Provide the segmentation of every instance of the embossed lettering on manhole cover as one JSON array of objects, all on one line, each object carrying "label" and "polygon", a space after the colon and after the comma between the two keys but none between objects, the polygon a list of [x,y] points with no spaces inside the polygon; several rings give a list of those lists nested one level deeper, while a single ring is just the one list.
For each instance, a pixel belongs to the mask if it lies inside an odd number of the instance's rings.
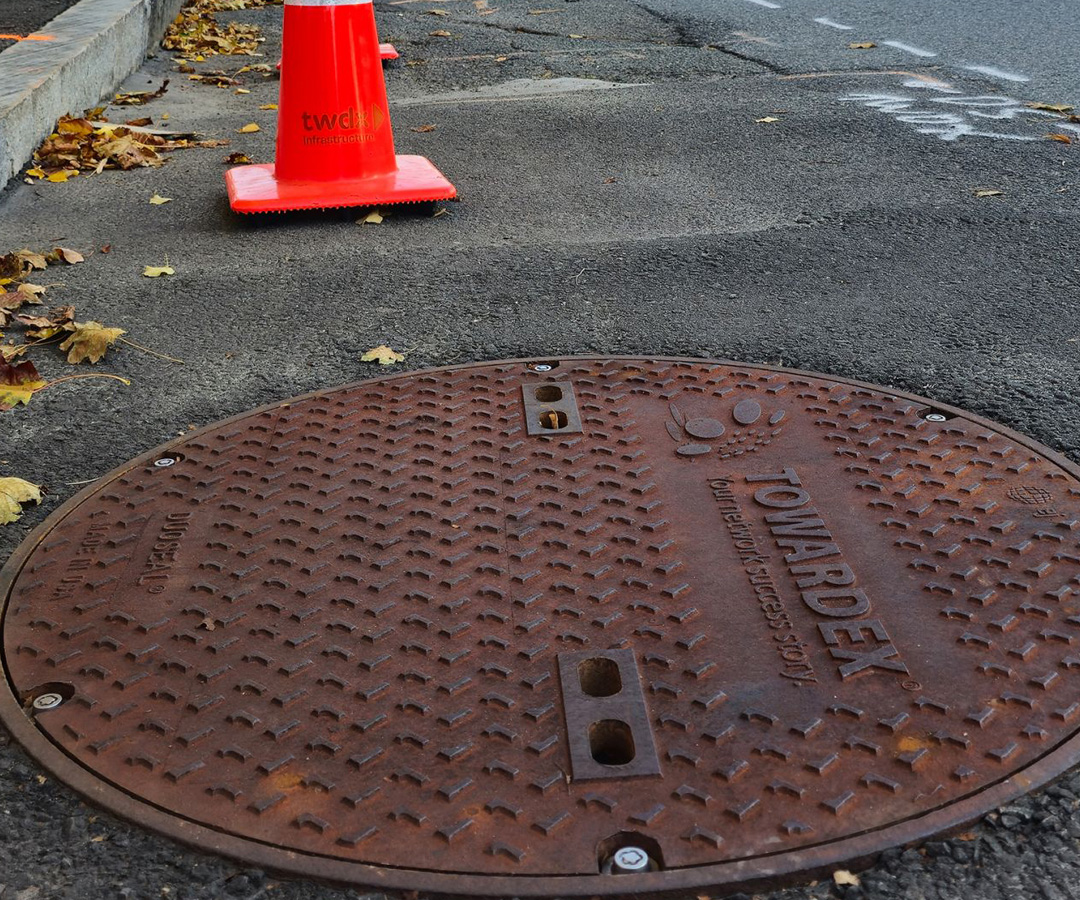
[{"label": "embossed lettering on manhole cover", "polygon": [[1060,772],[1077,759],[1080,718],[1080,490],[1076,468],[1021,436],[960,412],[871,386],[784,370],[683,360],[567,359],[540,364],[510,361],[411,374],[315,394],[209,427],[122,467],[57,512],[3,570],[4,721],[46,766],[109,809],[190,842],[282,870],[357,883],[471,894],[582,895],[682,889],[765,879],[854,858],[961,823]]}]

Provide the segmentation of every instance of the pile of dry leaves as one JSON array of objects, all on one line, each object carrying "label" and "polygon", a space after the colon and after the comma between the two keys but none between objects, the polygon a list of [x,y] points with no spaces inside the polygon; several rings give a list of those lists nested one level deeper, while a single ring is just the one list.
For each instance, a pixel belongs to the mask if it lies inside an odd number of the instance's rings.
[{"label": "pile of dry leaves", "polygon": [[58,121],[56,129],[34,154],[35,166],[27,172],[28,177],[62,183],[83,170],[98,174],[105,169],[129,169],[137,167],[157,167],[164,163],[161,153],[195,147],[217,147],[227,145],[227,140],[196,140],[181,136],[177,133],[151,129],[152,121],[149,117],[132,120],[122,125],[111,124],[102,114],[102,108],[87,111],[82,117],[65,116]]},{"label": "pile of dry leaves", "polygon": [[162,42],[164,49],[178,51],[183,57],[194,60],[216,55],[256,55],[258,46],[263,40],[258,26],[231,22],[224,24],[218,22],[213,13],[273,5],[267,0],[190,0],[167,30]]}]

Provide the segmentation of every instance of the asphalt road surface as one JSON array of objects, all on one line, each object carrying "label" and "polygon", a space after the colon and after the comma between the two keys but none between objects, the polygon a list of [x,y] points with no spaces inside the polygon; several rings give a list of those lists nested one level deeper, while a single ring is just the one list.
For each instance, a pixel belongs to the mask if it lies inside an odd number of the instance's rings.
[{"label": "asphalt road surface", "polygon": [[[73,5],[77,0],[0,0],[0,35],[15,35],[22,37],[41,31],[48,22]],[[7,39],[0,37],[0,51],[16,42],[14,39]]]},{"label": "asphalt road surface", "polygon": [[[224,202],[224,153],[237,149],[262,162],[273,157],[275,79],[242,75],[244,95],[187,80],[162,52],[124,86],[139,91],[172,77],[169,93],[135,113],[233,142],[229,148],[178,151],[164,167],[77,177],[65,184],[12,184],[0,197],[0,248],[70,246],[87,253],[87,263],[49,272],[51,302],[75,304],[78,316],[125,329],[132,340],[185,362],[182,366],[128,347],[111,351],[97,369],[131,379],[131,386],[85,380],[51,388],[0,420],[0,471],[48,486],[46,502],[0,532],[2,555],[82,484],[181,432],[264,403],[374,375],[359,353],[382,342],[407,351],[408,368],[500,358],[578,353],[687,355],[780,364],[907,389],[994,419],[1080,461],[1080,173],[1080,124],[1027,103],[1080,103],[1078,1],[1031,5],[906,4],[772,0],[578,0],[436,3],[377,3],[380,31],[404,56],[386,70],[398,153],[425,153],[453,180],[462,198],[435,220],[424,210],[396,210],[380,225],[357,225],[355,211],[269,218],[237,218]],[[358,893],[282,879],[188,850],[91,808],[11,745],[0,748],[0,879],[2,900],[82,897],[340,900]],[[949,838],[886,853],[855,888],[804,882],[770,900],[840,896],[886,900],[1080,898],[1080,776],[1074,774]],[[266,61],[278,59],[280,8],[232,14],[264,27]],[[37,365],[50,379],[71,372],[59,356],[39,350]],[[141,272],[167,259],[177,274],[149,280]],[[245,60],[210,59],[198,70],[237,69]],[[149,206],[154,192],[174,200]]]}]

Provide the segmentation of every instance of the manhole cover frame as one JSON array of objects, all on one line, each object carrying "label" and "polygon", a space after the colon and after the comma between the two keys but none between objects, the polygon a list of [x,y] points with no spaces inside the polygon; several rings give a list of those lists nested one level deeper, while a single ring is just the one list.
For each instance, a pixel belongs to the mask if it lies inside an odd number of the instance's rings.
[{"label": "manhole cover frame", "polygon": [[[342,860],[226,833],[161,808],[114,785],[67,754],[40,730],[14,693],[5,652],[1,643],[4,677],[0,692],[0,721],[34,761],[92,803],[125,820],[200,851],[226,856],[247,864],[296,877],[362,888],[419,891],[432,895],[468,897],[657,896],[718,887],[728,890],[774,888],[826,874],[841,866],[855,868],[870,865],[881,852],[960,829],[994,809],[1049,784],[1080,763],[1080,730],[1030,763],[969,796],[915,816],[840,839],[727,862],[625,876],[572,875],[512,876],[455,873],[415,868],[395,868]],[[255,415],[371,384],[493,366],[520,365],[525,373],[545,374],[531,366],[564,363],[682,363],[726,367],[819,379],[876,392],[963,419],[992,431],[1039,455],[1080,481],[1080,466],[1022,433],[956,406],[882,385],[813,371],[728,360],[693,357],[579,355],[490,360],[430,368],[365,379],[272,402],[211,423],[143,453],[103,475],[57,508],[21,542],[0,570],[0,635],[3,631],[11,590],[28,559],[56,525],[117,478],[175,453],[185,442]]]}]

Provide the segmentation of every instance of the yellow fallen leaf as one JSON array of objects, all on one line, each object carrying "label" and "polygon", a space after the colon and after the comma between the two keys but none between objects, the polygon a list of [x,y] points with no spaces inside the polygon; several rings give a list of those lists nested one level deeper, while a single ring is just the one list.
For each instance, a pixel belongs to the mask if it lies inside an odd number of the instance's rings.
[{"label": "yellow fallen leaf", "polygon": [[259,106],[260,110],[278,110],[278,105],[274,103],[264,104]]},{"label": "yellow fallen leaf", "polygon": [[42,498],[40,487],[22,479],[13,477],[2,477],[0,481],[0,525],[8,524],[17,520],[21,514],[21,505],[27,503],[40,503]]},{"label": "yellow fallen leaf", "polygon": [[175,274],[175,269],[167,264],[163,266],[147,266],[144,268],[143,275],[147,277],[155,278],[163,275],[167,275],[171,276]]},{"label": "yellow fallen leaf", "polygon": [[[49,384],[41,378],[32,362],[26,362],[13,366],[4,361],[0,365],[0,412],[12,409],[17,406],[28,404],[34,393]],[[5,352],[5,359],[9,356]]]},{"label": "yellow fallen leaf", "polygon": [[1029,108],[1060,113],[1065,113],[1070,111],[1075,107],[1067,104],[1050,104],[1038,102],[1030,102],[1025,105]]},{"label": "yellow fallen leaf", "polygon": [[46,177],[46,173],[40,169],[36,168],[32,168],[27,171],[27,175],[37,178],[41,179]]},{"label": "yellow fallen leaf", "polygon": [[79,174],[77,170],[64,169],[52,173],[47,176],[46,180],[53,183],[63,183]]},{"label": "yellow fallen leaf", "polygon": [[755,123],[771,123],[779,121],[779,117],[770,116],[766,116],[766,117],[755,119]]},{"label": "yellow fallen leaf", "polygon": [[995,189],[973,189],[974,196],[979,198],[997,196],[1001,195],[1005,192]]},{"label": "yellow fallen leaf", "polygon": [[156,193],[149,199],[149,203],[153,205],[162,205],[166,203],[171,202],[173,198],[163,197]]},{"label": "yellow fallen leaf", "polygon": [[40,303],[41,301],[37,299],[40,295],[44,294],[46,290],[45,286],[25,282],[20,284],[16,290],[16,293],[26,294],[32,299],[23,302]]},{"label": "yellow fallen leaf", "polygon": [[1072,144],[1072,139],[1067,135],[1059,133],[1048,133],[1045,137],[1050,140],[1066,144]]},{"label": "yellow fallen leaf", "polygon": [[853,42],[848,44],[848,48],[858,50],[875,48],[877,46],[875,42],[868,41],[862,42]]},{"label": "yellow fallen leaf", "polygon": [[861,882],[858,876],[847,870],[837,870],[833,872],[833,880],[836,885],[859,886]]},{"label": "yellow fallen leaf", "polygon": [[361,357],[361,362],[377,362],[381,365],[392,365],[404,361],[404,356],[385,345],[381,345],[365,352]]},{"label": "yellow fallen leaf", "polygon": [[445,30],[437,30],[429,33],[429,36],[436,37],[450,38],[452,36],[450,32]]},{"label": "yellow fallen leaf", "polygon": [[258,132],[261,130],[258,124],[254,123],[250,123],[245,125],[238,130],[238,133],[251,133]]},{"label": "yellow fallen leaf", "polygon": [[239,94],[251,94],[250,90],[246,89],[239,88],[234,91],[234,93]]},{"label": "yellow fallen leaf", "polygon": [[93,320],[83,323],[74,322],[74,330],[60,345],[60,351],[68,351],[68,362],[74,364],[87,360],[91,363],[96,363],[104,356],[107,349],[122,335],[126,333],[123,329],[105,327]]},{"label": "yellow fallen leaf", "polygon": [[384,220],[384,216],[377,210],[372,210],[362,219],[358,220],[358,224],[381,224]]}]

